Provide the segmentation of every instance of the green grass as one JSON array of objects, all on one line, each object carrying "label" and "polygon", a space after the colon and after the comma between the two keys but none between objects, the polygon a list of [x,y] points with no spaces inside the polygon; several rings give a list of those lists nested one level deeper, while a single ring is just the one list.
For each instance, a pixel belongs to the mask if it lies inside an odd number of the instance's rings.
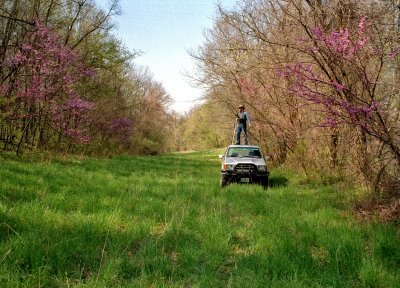
[{"label": "green grass", "polygon": [[221,191],[219,187],[219,162],[214,151],[204,153],[176,154],[158,157],[121,157],[109,159],[95,159],[63,158],[47,161],[21,160],[11,156],[0,156],[0,287],[319,287],[400,287],[400,237],[398,228],[392,225],[357,220],[350,210],[352,196],[355,192],[338,185],[307,181],[296,174],[282,169],[272,170],[271,187],[266,192],[259,186],[231,185]]}]

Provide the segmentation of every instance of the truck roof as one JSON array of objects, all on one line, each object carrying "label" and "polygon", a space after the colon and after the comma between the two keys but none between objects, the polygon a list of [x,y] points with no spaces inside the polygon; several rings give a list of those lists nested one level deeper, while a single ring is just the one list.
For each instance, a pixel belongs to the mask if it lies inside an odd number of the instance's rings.
[{"label": "truck roof", "polygon": [[234,147],[235,148],[256,148],[260,149],[259,146],[255,145],[229,145],[228,148]]}]

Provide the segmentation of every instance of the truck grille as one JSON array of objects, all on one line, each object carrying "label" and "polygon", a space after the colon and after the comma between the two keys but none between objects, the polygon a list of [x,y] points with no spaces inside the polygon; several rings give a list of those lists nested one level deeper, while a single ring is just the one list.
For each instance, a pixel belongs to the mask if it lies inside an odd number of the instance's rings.
[{"label": "truck grille", "polygon": [[235,168],[235,172],[240,173],[248,173],[257,172],[257,168],[256,165],[252,164],[237,164]]}]

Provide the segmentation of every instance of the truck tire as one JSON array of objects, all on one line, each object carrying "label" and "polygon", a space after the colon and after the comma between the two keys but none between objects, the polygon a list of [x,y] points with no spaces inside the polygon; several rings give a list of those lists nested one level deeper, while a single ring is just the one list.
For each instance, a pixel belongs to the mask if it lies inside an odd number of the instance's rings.
[{"label": "truck tire", "polygon": [[221,175],[220,178],[220,187],[223,188],[228,184],[228,180],[226,176],[227,175]]},{"label": "truck tire", "polygon": [[260,183],[265,191],[266,190],[267,190],[269,185],[269,181],[268,177],[261,179]]}]

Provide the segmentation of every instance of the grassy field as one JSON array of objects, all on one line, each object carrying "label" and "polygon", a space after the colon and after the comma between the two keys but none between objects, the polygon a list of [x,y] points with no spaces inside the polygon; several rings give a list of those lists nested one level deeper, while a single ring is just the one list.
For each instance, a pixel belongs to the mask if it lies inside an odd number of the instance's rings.
[{"label": "grassy field", "polygon": [[221,191],[219,187],[219,162],[215,152],[178,154],[158,157],[123,157],[108,159],[96,159],[62,158],[50,161],[21,160],[9,155],[0,156],[0,287],[319,287],[400,287],[400,238],[398,226],[361,221],[351,212],[351,196],[355,192],[337,185],[307,181],[296,174],[280,169],[272,170],[270,187],[266,192],[259,186],[231,185]]}]

